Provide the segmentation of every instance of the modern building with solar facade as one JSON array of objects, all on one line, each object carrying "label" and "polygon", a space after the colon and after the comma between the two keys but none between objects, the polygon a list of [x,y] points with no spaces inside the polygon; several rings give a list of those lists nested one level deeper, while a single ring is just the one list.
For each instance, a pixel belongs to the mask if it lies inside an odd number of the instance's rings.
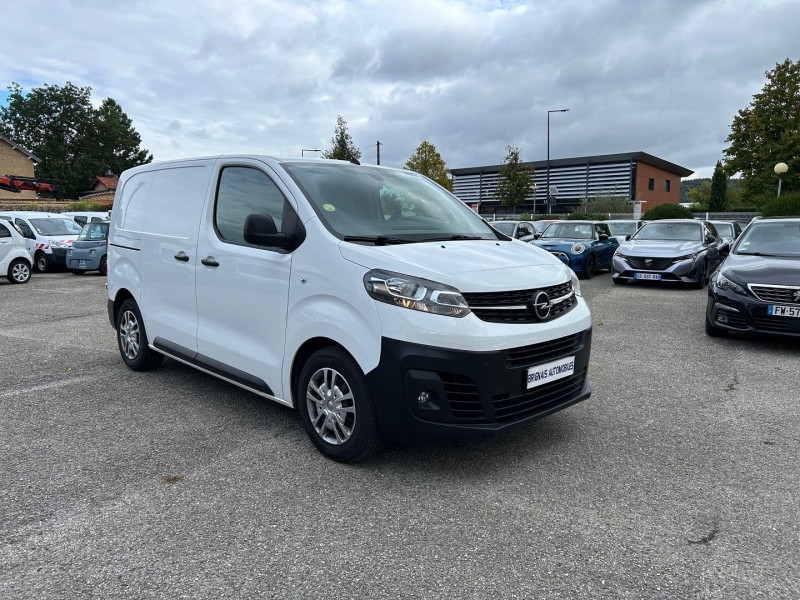
[{"label": "modern building with solar facade", "polygon": [[663,203],[680,204],[680,178],[690,176],[693,171],[641,151],[628,153],[552,159],[549,163],[550,211],[547,206],[548,161],[525,162],[520,164],[534,169],[535,190],[522,206],[514,208],[503,206],[495,195],[501,165],[451,169],[454,195],[481,214],[506,214],[511,212],[536,214],[573,212],[588,198],[600,196],[616,196],[643,203],[643,212]]}]

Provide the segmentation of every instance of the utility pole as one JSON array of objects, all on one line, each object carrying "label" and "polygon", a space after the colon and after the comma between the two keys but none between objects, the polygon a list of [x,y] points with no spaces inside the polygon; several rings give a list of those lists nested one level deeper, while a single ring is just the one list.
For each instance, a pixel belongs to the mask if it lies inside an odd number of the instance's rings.
[{"label": "utility pole", "polygon": [[376,145],[377,149],[377,165],[380,165],[380,150],[381,142],[378,140]]}]

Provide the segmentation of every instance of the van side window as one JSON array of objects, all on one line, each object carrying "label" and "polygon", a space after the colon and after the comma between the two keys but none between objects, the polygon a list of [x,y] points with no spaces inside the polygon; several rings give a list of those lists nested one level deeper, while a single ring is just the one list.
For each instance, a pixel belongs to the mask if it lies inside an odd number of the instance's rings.
[{"label": "van side window", "polygon": [[226,167],[221,171],[215,210],[215,226],[220,236],[225,240],[233,243],[244,244],[243,228],[246,217],[254,213],[267,213],[273,218],[277,230],[281,231],[284,207],[286,203],[284,196],[271,179],[263,172],[257,169],[248,167]]},{"label": "van side window", "polygon": [[26,222],[18,218],[14,220],[16,224],[23,233],[23,235],[29,238],[33,238],[33,234],[30,228]]},{"label": "van side window", "polygon": [[0,225],[0,237],[11,237],[11,233],[10,233],[9,229],[7,229],[5,225]]}]

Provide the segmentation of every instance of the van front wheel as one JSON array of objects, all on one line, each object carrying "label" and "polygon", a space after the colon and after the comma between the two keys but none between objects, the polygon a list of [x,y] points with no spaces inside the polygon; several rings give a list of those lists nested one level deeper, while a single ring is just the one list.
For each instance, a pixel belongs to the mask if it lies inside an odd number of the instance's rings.
[{"label": "van front wheel", "polygon": [[116,324],[118,345],[123,361],[134,371],[146,371],[155,369],[160,365],[163,359],[163,355],[149,348],[147,337],[142,318],[136,302],[132,299],[128,299],[123,303],[118,312]]},{"label": "van front wheel", "polygon": [[300,374],[298,389],[298,407],[302,424],[312,441],[323,454],[336,461],[350,463],[361,461],[374,454],[380,444],[380,440],[372,395],[363,373],[353,358],[340,348],[330,347],[316,352],[306,362]]}]

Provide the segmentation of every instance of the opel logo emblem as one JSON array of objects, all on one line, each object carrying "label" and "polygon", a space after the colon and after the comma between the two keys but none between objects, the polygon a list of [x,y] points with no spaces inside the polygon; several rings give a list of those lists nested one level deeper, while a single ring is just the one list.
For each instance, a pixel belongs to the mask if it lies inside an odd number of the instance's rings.
[{"label": "opel logo emblem", "polygon": [[550,306],[550,300],[548,295],[545,291],[540,291],[534,295],[532,299],[532,307],[538,319],[543,320],[547,319],[550,314],[551,307]]},{"label": "opel logo emblem", "polygon": [[646,258],[644,262],[646,266],[651,266],[653,262],[653,260],[649,258]]}]

